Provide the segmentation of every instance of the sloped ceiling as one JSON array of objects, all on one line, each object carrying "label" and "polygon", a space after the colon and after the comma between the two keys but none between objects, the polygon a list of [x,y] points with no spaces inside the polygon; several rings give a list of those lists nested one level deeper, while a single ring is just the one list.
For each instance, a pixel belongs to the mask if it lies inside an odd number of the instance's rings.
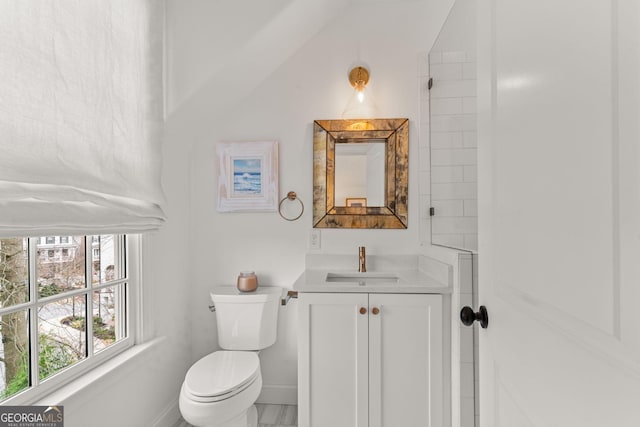
[{"label": "sloped ceiling", "polygon": [[406,0],[270,0],[266,1],[250,0],[166,0],[167,10],[166,68],[167,72],[167,112],[168,116],[189,105],[195,106],[204,105],[211,115],[244,98],[276,69],[340,13],[350,6],[359,6],[371,3],[400,2]]},{"label": "sloped ceiling", "polygon": [[350,2],[343,0],[272,0],[266,1],[244,0],[167,0],[167,113],[171,114],[200,93],[215,94],[215,99],[207,101],[207,107],[211,112],[247,95],[274,70],[312,37]]}]

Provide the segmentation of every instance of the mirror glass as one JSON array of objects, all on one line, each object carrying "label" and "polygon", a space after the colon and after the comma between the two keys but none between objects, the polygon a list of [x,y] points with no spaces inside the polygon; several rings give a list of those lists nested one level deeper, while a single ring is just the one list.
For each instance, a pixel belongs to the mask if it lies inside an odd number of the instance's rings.
[{"label": "mirror glass", "polygon": [[335,206],[358,206],[362,207],[371,206],[382,207],[385,203],[386,140],[372,140],[371,142],[361,143],[336,143],[335,148]]},{"label": "mirror glass", "polygon": [[430,88],[429,92],[430,128],[431,227],[431,244],[476,251],[478,247],[476,121],[476,69],[475,2],[471,0],[456,0],[450,13],[429,55],[429,66]]},{"label": "mirror glass", "polygon": [[325,120],[315,120],[314,125],[314,188],[313,221],[314,228],[407,228],[408,178],[408,119],[397,119]]}]

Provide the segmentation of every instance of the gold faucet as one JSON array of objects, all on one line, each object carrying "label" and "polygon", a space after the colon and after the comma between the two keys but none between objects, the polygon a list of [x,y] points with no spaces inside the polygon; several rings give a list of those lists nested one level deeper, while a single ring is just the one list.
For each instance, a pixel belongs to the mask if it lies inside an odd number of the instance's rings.
[{"label": "gold faucet", "polygon": [[359,272],[366,272],[366,258],[365,247],[360,245],[359,250]]}]

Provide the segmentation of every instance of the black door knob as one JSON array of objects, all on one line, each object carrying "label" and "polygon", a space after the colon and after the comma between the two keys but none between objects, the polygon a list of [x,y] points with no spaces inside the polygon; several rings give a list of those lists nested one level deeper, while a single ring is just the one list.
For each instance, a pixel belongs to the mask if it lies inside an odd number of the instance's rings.
[{"label": "black door knob", "polygon": [[462,322],[465,326],[471,326],[474,321],[479,321],[482,328],[487,328],[488,324],[488,313],[485,306],[480,306],[478,312],[474,312],[472,308],[468,306],[462,308],[460,314],[460,318]]}]

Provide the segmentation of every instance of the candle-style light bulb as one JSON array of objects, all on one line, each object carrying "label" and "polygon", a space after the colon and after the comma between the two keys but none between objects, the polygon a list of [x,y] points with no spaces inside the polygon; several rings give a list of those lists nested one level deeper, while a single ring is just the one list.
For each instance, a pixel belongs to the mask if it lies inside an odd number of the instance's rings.
[{"label": "candle-style light bulb", "polygon": [[363,67],[355,67],[350,71],[349,76],[349,83],[353,86],[357,93],[357,98],[359,103],[363,103],[364,99],[364,90],[369,80],[369,73],[367,69]]}]

